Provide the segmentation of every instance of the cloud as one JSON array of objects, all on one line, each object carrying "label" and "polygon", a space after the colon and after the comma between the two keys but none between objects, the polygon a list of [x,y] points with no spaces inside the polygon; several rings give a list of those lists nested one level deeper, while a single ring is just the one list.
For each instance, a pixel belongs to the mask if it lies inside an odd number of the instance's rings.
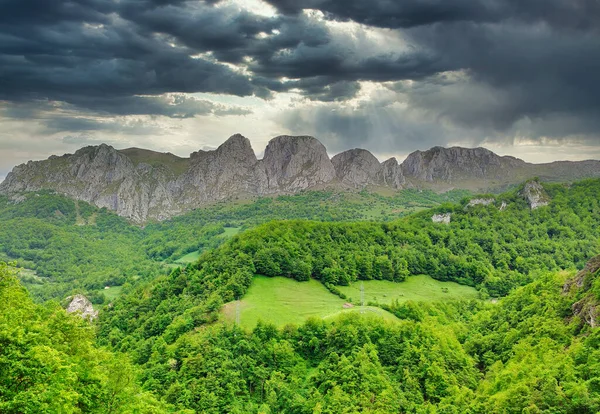
[{"label": "cloud", "polygon": [[[17,123],[27,120],[54,139],[74,137],[151,136],[177,135],[177,125],[187,128],[199,117],[198,125],[210,125],[210,136],[227,135],[231,125],[246,122],[258,131],[279,127],[298,134],[313,133],[331,144],[334,151],[354,146],[374,147],[377,151],[404,151],[451,143],[508,143],[523,139],[543,143],[554,142],[600,144],[600,3],[595,0],[412,0],[400,1],[378,0],[266,0],[275,13],[258,13],[239,0],[207,1],[163,0],[4,0],[0,8],[0,132],[18,129]],[[231,122],[214,122],[227,115]],[[369,85],[375,85],[376,93],[369,93]],[[247,120],[249,114],[263,122]],[[203,100],[190,95],[201,92]]]},{"label": "cloud", "polygon": [[301,2],[293,0],[265,0],[284,14],[298,14],[304,10],[315,9],[324,13],[328,18],[342,21],[349,20],[371,26],[395,29],[432,25],[438,23],[472,22],[479,23],[493,23],[508,20],[517,20],[529,23],[536,22],[546,22],[560,27],[583,28],[597,27],[600,23],[597,18],[600,14],[600,4],[594,0],[534,0],[530,1],[512,0],[437,0],[430,1],[414,0],[395,1],[383,0],[306,0]]}]

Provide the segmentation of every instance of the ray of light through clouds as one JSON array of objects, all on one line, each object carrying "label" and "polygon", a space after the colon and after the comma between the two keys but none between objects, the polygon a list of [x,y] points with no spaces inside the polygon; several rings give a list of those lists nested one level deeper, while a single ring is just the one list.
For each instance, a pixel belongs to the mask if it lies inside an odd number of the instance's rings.
[{"label": "ray of light through clouds", "polygon": [[381,159],[394,155],[400,160],[412,151],[437,145],[484,146],[502,155],[513,155],[532,162],[600,158],[600,4],[595,0],[407,0],[399,3],[382,0],[77,0],[54,2],[45,0],[5,0],[0,3],[0,179],[18,163],[105,142],[118,148],[136,146],[185,156],[199,149],[214,148],[237,131],[249,137],[259,156],[270,138],[281,134],[314,135],[326,145],[331,154],[355,147],[367,148]]}]

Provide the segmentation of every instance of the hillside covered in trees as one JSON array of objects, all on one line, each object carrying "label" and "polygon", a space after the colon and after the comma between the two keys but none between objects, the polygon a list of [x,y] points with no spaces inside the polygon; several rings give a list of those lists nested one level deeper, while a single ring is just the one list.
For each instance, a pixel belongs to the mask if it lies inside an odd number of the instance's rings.
[{"label": "hillside covered in trees", "polygon": [[[600,291],[599,259],[588,260],[600,252],[600,180],[590,180],[568,185],[543,185],[551,203],[533,211],[518,189],[495,197],[488,205],[471,205],[468,198],[390,221],[270,221],[261,225],[259,219],[248,229],[205,250],[196,262],[140,280],[100,312],[95,334],[82,322],[73,322],[87,333],[88,355],[119,355],[131,376],[132,395],[151,395],[138,412],[316,413],[369,412],[459,413],[526,412],[596,413],[600,408],[600,334],[597,327]],[[478,288],[480,299],[422,303],[411,301],[381,305],[399,320],[387,320],[354,313],[327,320],[315,319],[281,328],[261,323],[251,330],[220,321],[223,304],[244,297],[256,274],[291,277],[301,282],[313,277],[335,294],[343,296],[339,287],[363,280],[386,280],[396,283],[423,273],[441,281],[449,280]],[[41,340],[37,337],[22,343],[12,331],[23,325],[23,332],[32,331],[31,324],[52,324],[52,317],[21,319],[15,327],[10,316],[2,320],[0,340],[11,353],[0,358],[2,366],[20,365],[28,348]],[[55,304],[33,305],[13,276],[4,276],[3,293],[20,292],[19,300],[6,302],[6,315],[15,315],[22,300],[37,316],[52,312],[72,322]],[[0,395],[0,401],[10,401],[12,412],[26,412],[23,397],[27,386]],[[84,412],[80,396],[63,402],[65,412]],[[13,384],[20,374],[13,369],[2,371],[4,384]],[[106,403],[101,394],[88,405],[101,412]],[[433,214],[451,214],[449,224],[432,222]],[[58,381],[67,390],[76,386],[53,374],[45,381]],[[54,373],[53,361],[39,360],[41,369]],[[148,250],[150,237],[140,236],[140,244]],[[33,399],[28,412],[44,409]],[[64,344],[78,343],[78,338],[64,337]],[[100,377],[99,389],[113,377]],[[74,370],[74,378],[85,378],[86,373]],[[102,357],[93,358],[103,373]],[[51,342],[42,344],[50,349],[59,345]],[[139,400],[123,400],[124,407]]]},{"label": "hillside covered in trees", "polygon": [[151,223],[143,228],[132,224],[106,209],[99,209],[86,203],[72,200],[48,191],[32,193],[16,201],[0,196],[0,218],[3,230],[0,234],[0,259],[16,263],[21,269],[20,278],[38,300],[61,299],[73,293],[84,293],[99,305],[104,302],[102,289],[106,286],[134,285],[168,273],[177,259],[191,252],[199,252],[212,249],[228,239],[228,230],[240,231],[274,219],[306,219],[324,221],[388,220],[445,202],[458,200],[468,194],[461,190],[440,195],[428,191],[408,190],[389,196],[366,193],[310,192],[296,195],[265,198],[247,202],[216,204],[164,222]]}]

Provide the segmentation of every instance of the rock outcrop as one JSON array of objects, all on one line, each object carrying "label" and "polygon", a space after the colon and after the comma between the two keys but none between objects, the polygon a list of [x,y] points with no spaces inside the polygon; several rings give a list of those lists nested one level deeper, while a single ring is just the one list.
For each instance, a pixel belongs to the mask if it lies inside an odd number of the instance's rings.
[{"label": "rock outcrop", "polygon": [[401,169],[394,157],[381,164],[375,156],[368,151],[363,149],[353,149],[338,154],[331,159],[335,169],[337,179],[342,183],[355,188],[361,188],[369,185],[384,186],[395,188],[400,188],[405,182]]},{"label": "rock outcrop", "polygon": [[265,154],[262,160],[266,173],[269,192],[294,192],[332,181],[335,176],[335,170],[324,146],[317,139],[307,136],[294,137],[290,136],[278,136],[270,141],[265,150]]},{"label": "rock outcrop", "polygon": [[492,198],[476,198],[470,200],[466,207],[472,207],[478,205],[482,205],[486,206],[494,203],[496,199]]},{"label": "rock outcrop", "polygon": [[[105,144],[82,148],[74,153],[20,165],[14,168],[0,185],[0,194],[7,195],[14,200],[22,199],[23,193],[48,189],[109,209],[135,222],[141,223],[151,220],[162,220],[217,201],[238,197],[296,193],[305,189],[330,187],[355,188],[378,186],[396,189],[412,187],[439,190],[458,188],[477,190],[501,189],[536,176],[549,181],[563,181],[588,177],[600,177],[600,161],[560,162],[545,164],[530,164],[512,157],[501,157],[485,149],[447,148],[435,147],[430,150],[414,152],[400,165],[394,157],[381,163],[368,151],[360,149],[345,151],[330,159],[324,146],[316,138],[305,136],[278,136],[268,143],[263,160],[258,160],[247,138],[236,133],[214,151],[196,151],[187,158],[135,148],[117,150]],[[526,187],[534,209],[548,201],[542,196],[536,199],[536,188]]]},{"label": "rock outcrop", "polygon": [[84,318],[92,320],[97,318],[98,312],[94,310],[92,303],[88,300],[86,296],[79,294],[73,297],[68,306],[66,310],[69,313],[77,313]]},{"label": "rock outcrop", "polygon": [[362,187],[371,184],[375,184],[377,180],[377,176],[381,168],[381,164],[369,151],[362,149],[353,149],[338,154],[331,159],[331,161],[335,169],[336,177],[342,182],[355,187]]},{"label": "rock outcrop", "polygon": [[196,206],[208,203],[212,201],[225,199],[235,195],[256,194],[265,194],[268,184],[266,173],[257,159],[249,140],[238,134],[231,137],[214,151],[199,151],[191,154],[189,167],[185,173],[171,185],[171,191],[182,204],[188,206]]},{"label": "rock outcrop", "polygon": [[397,189],[402,188],[406,184],[406,180],[403,174],[401,164],[400,166],[395,158],[391,158],[381,163],[381,168],[378,174],[378,182],[385,186],[388,186]]},{"label": "rock outcrop", "polygon": [[571,307],[573,316],[579,318],[581,322],[588,325],[592,328],[600,326],[600,298],[596,293],[600,285],[600,256],[596,256],[589,260],[584,268],[575,275],[575,277],[567,281],[563,287],[563,295],[574,295],[575,301]]},{"label": "rock outcrop", "polygon": [[434,214],[431,219],[432,219],[432,222],[437,223],[449,224],[451,220],[451,213],[440,213],[438,214]]},{"label": "rock outcrop", "polygon": [[539,182],[535,180],[532,180],[525,183],[523,190],[521,191],[521,195],[527,200],[532,211],[540,207],[545,206],[549,204],[550,199],[546,192]]},{"label": "rock outcrop", "polygon": [[502,157],[484,148],[476,148],[472,149],[457,147],[447,148],[435,147],[426,151],[417,151],[410,154],[402,164],[403,173],[406,178],[425,183],[458,184],[468,180],[475,180],[485,186],[492,181],[502,182],[507,176],[511,176],[519,169],[527,165],[524,161],[513,157]]}]

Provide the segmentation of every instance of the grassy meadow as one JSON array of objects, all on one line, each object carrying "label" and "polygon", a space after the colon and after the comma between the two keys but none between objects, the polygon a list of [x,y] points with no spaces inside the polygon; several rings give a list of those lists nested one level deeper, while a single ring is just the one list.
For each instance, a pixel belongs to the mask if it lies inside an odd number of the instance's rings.
[{"label": "grassy meadow", "polygon": [[[239,324],[245,328],[252,329],[259,321],[271,323],[279,327],[289,324],[300,324],[310,317],[330,319],[347,312],[359,312],[365,315],[378,316],[391,321],[398,320],[392,314],[377,307],[369,306],[360,307],[360,281],[350,286],[338,286],[338,289],[348,296],[356,305],[351,308],[344,308],[344,304],[348,302],[331,293],[319,281],[312,279],[306,282],[300,282],[289,278],[260,276],[256,275],[243,300],[228,303],[223,308],[222,319],[229,322],[235,322],[239,306]],[[389,304],[395,299],[402,301],[412,300],[425,302],[477,298],[477,291],[473,288],[450,282],[439,282],[428,276],[422,275],[408,278],[405,282],[399,283],[384,281],[364,281],[365,303],[374,302]]]},{"label": "grassy meadow", "polygon": [[361,283],[364,287],[364,303],[375,302],[382,304],[391,304],[394,299],[399,302],[410,301],[420,301],[425,302],[449,300],[470,299],[476,299],[478,295],[477,289],[453,282],[440,282],[426,275],[418,275],[416,276],[409,276],[404,282],[400,283],[380,280],[360,281],[353,283],[349,286],[337,286],[338,289],[356,304],[360,304],[361,298]]}]

